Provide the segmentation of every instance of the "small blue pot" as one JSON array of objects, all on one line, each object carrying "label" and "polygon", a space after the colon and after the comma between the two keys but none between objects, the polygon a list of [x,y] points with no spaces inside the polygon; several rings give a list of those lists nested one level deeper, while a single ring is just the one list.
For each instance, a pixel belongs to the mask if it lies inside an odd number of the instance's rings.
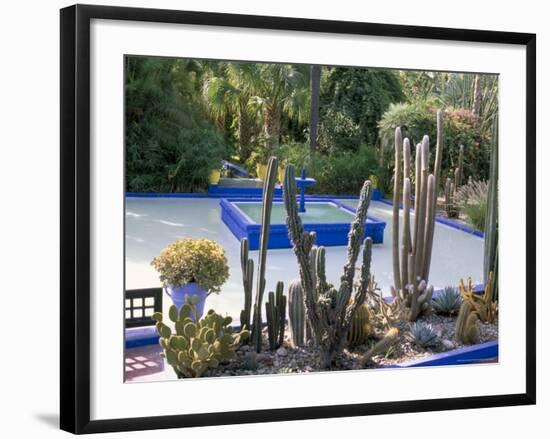
[{"label": "small blue pot", "polygon": [[[198,315],[197,320],[203,316],[205,302],[207,295],[207,291],[196,283],[192,282],[179,287],[174,287],[170,285],[165,287],[165,291],[172,300],[172,301],[179,311],[186,302],[185,298],[188,296],[191,298],[195,295],[198,297],[198,301],[196,305]],[[193,312],[190,317],[194,319]]]}]

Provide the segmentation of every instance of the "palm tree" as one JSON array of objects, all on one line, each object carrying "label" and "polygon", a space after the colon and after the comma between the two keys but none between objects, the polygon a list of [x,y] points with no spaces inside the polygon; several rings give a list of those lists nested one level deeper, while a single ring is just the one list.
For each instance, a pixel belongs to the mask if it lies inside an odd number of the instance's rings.
[{"label": "palm tree", "polygon": [[309,115],[310,99],[309,81],[310,77],[309,66],[305,65],[275,64],[258,64],[250,64],[243,76],[249,81],[252,86],[254,94],[254,99],[261,107],[263,119],[263,134],[265,141],[266,155],[276,155],[279,146],[281,127],[281,117],[284,111],[290,117],[294,118],[301,122],[306,121]]},{"label": "palm tree", "polygon": [[321,71],[321,66],[317,65],[311,65],[311,100],[310,123],[310,149],[312,152],[315,151],[317,144],[317,132],[319,117],[319,101],[320,93]]},{"label": "palm tree", "polygon": [[241,63],[229,62],[224,64],[216,71],[212,71],[208,79],[204,82],[203,93],[213,116],[219,120],[224,120],[228,116],[236,116],[238,125],[239,157],[243,163],[248,159],[252,151],[251,144],[252,137],[255,133],[255,127],[259,109],[253,98],[252,85],[245,73],[250,69],[251,63]]}]

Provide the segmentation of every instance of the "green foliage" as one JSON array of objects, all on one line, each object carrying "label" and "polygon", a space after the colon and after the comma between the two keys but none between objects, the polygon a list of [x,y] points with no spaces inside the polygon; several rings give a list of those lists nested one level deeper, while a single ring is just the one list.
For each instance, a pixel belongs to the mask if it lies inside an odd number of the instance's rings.
[{"label": "green foliage", "polygon": [[190,282],[195,282],[210,293],[214,292],[218,293],[220,288],[230,275],[224,248],[210,239],[199,239],[187,238],[175,241],[164,248],[158,256],[154,258],[151,264],[160,273],[160,280],[166,285],[178,287]]},{"label": "green foliage", "polygon": [[409,329],[405,336],[406,339],[411,342],[422,348],[433,346],[437,345],[437,339],[438,337],[432,325],[420,321],[409,323]]},{"label": "green foliage", "polygon": [[460,308],[462,302],[462,298],[457,288],[450,286],[446,286],[442,292],[437,296],[433,298],[431,303],[433,310],[439,314],[452,315],[457,314]]},{"label": "green foliage", "polygon": [[487,212],[488,188],[487,182],[470,180],[467,184],[459,188],[455,196],[456,202],[467,218],[469,223],[478,230],[484,231],[485,225],[485,221]]},{"label": "green foliage", "polygon": [[219,167],[220,160],[228,153],[223,137],[210,121],[200,98],[201,76],[204,67],[196,61],[158,58],[128,57],[126,67],[125,99],[126,117],[126,190],[136,192],[183,192],[206,191],[209,172]]},{"label": "green foliage", "polygon": [[159,342],[165,351],[161,354],[173,368],[179,378],[189,378],[200,377],[209,369],[217,368],[220,363],[235,358],[235,349],[239,345],[241,337],[248,337],[248,330],[242,330],[238,333],[234,333],[230,327],[231,317],[224,317],[211,310],[198,322],[191,319],[192,308],[188,302],[180,308],[179,314],[176,305],[171,306],[169,314],[170,319],[175,325],[175,334],[163,321],[162,313],[155,313],[152,317],[156,322],[156,327],[160,337]]},{"label": "green foliage", "polygon": [[308,193],[332,194],[337,195],[355,195],[360,189],[367,178],[372,174],[378,174],[378,166],[374,148],[362,145],[355,151],[342,151],[329,155],[319,152],[311,153],[307,144],[283,145],[280,149],[281,160],[286,164],[291,164],[296,167],[298,174],[305,165],[308,176],[317,179],[316,185],[308,189]]},{"label": "green foliage", "polygon": [[375,145],[378,140],[378,134],[377,123],[391,103],[402,101],[404,97],[398,76],[392,71],[375,69],[338,67],[324,67],[321,83],[320,108],[320,129],[319,148],[329,152],[342,151],[356,151],[361,144]]},{"label": "green foliage", "polygon": [[[475,127],[474,118],[469,110],[447,109],[444,112],[444,153],[442,159],[442,166],[441,177],[443,182],[448,177],[454,178],[454,169],[458,164],[458,158],[460,154],[460,145],[464,145],[464,155],[463,178],[485,179],[488,177],[490,152],[488,139],[482,135],[479,129]],[[428,103],[424,102],[408,103],[392,104],[386,113],[382,117],[379,123],[380,135],[382,144],[386,150],[393,150],[393,140],[396,127],[401,127],[404,138],[408,136],[413,152],[416,144],[421,142],[425,133],[435,143],[437,129],[436,122],[436,108]],[[436,158],[432,156],[432,161]]]}]

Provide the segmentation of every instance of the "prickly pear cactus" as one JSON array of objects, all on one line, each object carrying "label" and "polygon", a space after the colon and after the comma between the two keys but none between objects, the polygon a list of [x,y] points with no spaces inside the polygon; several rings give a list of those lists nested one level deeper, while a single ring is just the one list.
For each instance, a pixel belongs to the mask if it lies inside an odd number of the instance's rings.
[{"label": "prickly pear cactus", "polygon": [[156,322],[156,327],[160,337],[159,342],[164,351],[162,355],[173,368],[179,378],[193,378],[202,376],[209,369],[217,368],[220,363],[235,358],[235,349],[240,342],[240,338],[248,336],[248,330],[242,330],[238,333],[234,333],[230,327],[231,317],[224,317],[211,310],[199,321],[193,320],[191,317],[193,306],[192,298],[178,311],[176,306],[172,305],[169,310],[169,317],[175,327],[175,334],[171,328],[163,322],[163,315],[159,311],[151,316]]}]

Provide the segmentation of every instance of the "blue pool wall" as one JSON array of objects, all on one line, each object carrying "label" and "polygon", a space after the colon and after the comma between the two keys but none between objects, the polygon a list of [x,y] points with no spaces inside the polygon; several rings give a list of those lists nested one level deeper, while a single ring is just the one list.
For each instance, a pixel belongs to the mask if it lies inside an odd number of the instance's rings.
[{"label": "blue pool wall", "polygon": [[[250,250],[258,250],[260,241],[261,225],[253,222],[233,203],[240,201],[252,201],[251,197],[241,199],[222,199],[220,202],[221,218],[224,223],[239,241],[243,238],[248,238]],[[317,232],[316,244],[324,246],[338,246],[347,244],[349,231],[351,223],[310,224],[304,224],[304,230]],[[268,245],[268,249],[292,248],[288,235],[288,230],[286,224],[271,224]],[[365,227],[364,238],[370,236],[375,244],[383,244],[385,222],[369,216]],[[326,201],[355,214],[355,210],[336,201],[330,199]],[[306,198],[306,203],[313,200]],[[257,203],[262,201],[258,198]]]}]

